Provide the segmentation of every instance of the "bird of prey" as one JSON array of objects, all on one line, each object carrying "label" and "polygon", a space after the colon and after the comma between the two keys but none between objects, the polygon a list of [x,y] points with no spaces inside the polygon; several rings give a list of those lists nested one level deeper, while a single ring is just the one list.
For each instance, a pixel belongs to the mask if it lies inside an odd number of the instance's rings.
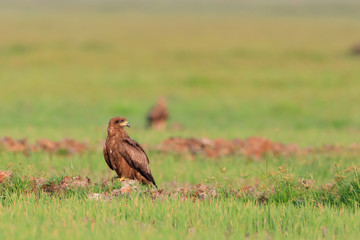
[{"label": "bird of prey", "polygon": [[148,114],[147,119],[147,126],[158,130],[162,130],[166,128],[166,122],[169,116],[169,113],[166,105],[166,99],[162,97],[163,98],[159,98],[157,102],[151,109]]},{"label": "bird of prey", "polygon": [[115,170],[121,181],[126,178],[131,179],[135,179],[144,184],[152,184],[156,186],[156,184],[149,167],[149,160],[143,148],[134,139],[130,138],[126,131],[125,132],[124,127],[131,127],[126,118],[122,117],[115,117],[110,119],[107,130],[108,134],[103,150],[104,158],[110,169]]},{"label": "bird of prey", "polygon": [[358,56],[360,56],[360,43],[356,45],[352,48],[352,51],[351,51],[353,55]]}]

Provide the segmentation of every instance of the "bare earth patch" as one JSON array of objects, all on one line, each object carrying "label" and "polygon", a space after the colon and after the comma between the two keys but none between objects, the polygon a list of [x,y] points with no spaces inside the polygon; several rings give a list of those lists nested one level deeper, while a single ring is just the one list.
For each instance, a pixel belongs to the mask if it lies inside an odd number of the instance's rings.
[{"label": "bare earth patch", "polygon": [[11,178],[13,175],[14,174],[10,171],[1,171],[0,169],[0,183],[6,180],[7,179]]},{"label": "bare earth patch", "polygon": [[49,184],[43,184],[41,187],[44,191],[52,193],[58,193],[69,189],[84,188],[88,187],[91,183],[90,179],[86,177],[77,176],[71,178],[67,176],[65,176],[62,181],[58,184],[52,182]]},{"label": "bare earth patch", "polygon": [[[263,137],[252,137],[245,139],[237,139],[229,140],[220,138],[212,140],[207,138],[188,138],[172,137],[165,140],[159,145],[154,148],[145,143],[142,144],[146,149],[159,151],[165,153],[175,153],[186,156],[194,159],[195,155],[202,155],[211,158],[219,158],[224,156],[239,155],[255,160],[262,160],[266,155],[281,156],[286,156],[303,155],[325,153],[333,153],[338,154],[347,153],[360,155],[360,144],[356,143],[349,146],[335,145],[325,145],[318,147],[314,147],[300,148],[296,143],[286,144],[279,142],[275,142]],[[26,154],[33,152],[46,152],[52,154],[61,154],[68,155],[80,153],[97,149],[102,149],[98,145],[94,146],[89,146],[88,142],[80,142],[73,139],[66,138],[58,142],[47,139],[38,139],[35,144],[31,144],[25,139],[15,140],[9,137],[4,137],[0,139],[0,149],[11,152],[20,152]]]}]

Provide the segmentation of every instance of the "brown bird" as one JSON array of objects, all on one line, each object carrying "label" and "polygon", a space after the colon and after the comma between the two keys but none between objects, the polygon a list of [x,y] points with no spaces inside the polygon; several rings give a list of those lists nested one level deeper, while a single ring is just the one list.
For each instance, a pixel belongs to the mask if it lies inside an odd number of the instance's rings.
[{"label": "brown bird", "polygon": [[158,99],[157,103],[153,106],[149,112],[147,117],[147,121],[148,127],[151,127],[158,130],[162,130],[166,128],[166,122],[169,116],[169,113],[166,105],[166,99],[162,97]]},{"label": "brown bird", "polygon": [[351,51],[353,55],[360,56],[360,44],[355,45],[352,49],[352,51]]},{"label": "brown bird", "polygon": [[143,148],[134,139],[130,138],[124,129],[124,127],[131,127],[126,118],[122,117],[115,117],[110,120],[108,126],[108,134],[103,150],[104,158],[110,169],[114,170],[121,179],[122,180],[126,178],[131,179],[136,179],[140,182],[146,184],[153,183],[156,187],[156,184],[149,167],[149,160]]}]

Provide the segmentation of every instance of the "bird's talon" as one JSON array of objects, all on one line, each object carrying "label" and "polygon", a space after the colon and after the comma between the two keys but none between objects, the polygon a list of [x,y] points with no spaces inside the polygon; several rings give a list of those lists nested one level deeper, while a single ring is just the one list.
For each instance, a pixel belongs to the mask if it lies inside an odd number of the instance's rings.
[{"label": "bird's talon", "polygon": [[125,181],[125,178],[123,177],[117,179],[120,181]]}]

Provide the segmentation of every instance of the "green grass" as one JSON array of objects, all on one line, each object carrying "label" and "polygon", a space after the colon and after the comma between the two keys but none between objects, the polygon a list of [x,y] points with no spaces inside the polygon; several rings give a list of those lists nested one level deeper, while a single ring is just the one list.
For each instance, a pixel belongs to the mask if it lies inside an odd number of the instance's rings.
[{"label": "green grass", "polygon": [[[219,138],[244,138],[255,135],[286,143],[295,142],[303,147],[327,144],[348,144],[359,142],[360,126],[360,78],[359,58],[349,55],[350,48],[360,41],[360,7],[358,3],[347,1],[341,4],[318,1],[293,4],[263,1],[234,3],[221,3],[212,0],[205,6],[199,2],[174,5],[162,3],[68,3],[0,3],[0,136],[27,138],[32,142],[42,137],[57,140],[68,137],[80,140],[87,139],[99,148],[80,155],[67,156],[33,153],[28,156],[0,151],[0,169],[12,170],[15,175],[10,185],[1,185],[0,239],[64,239],[94,238],[215,239],[229,238],[238,239],[309,239],[336,238],[353,239],[359,236],[358,209],[359,181],[355,171],[342,172],[349,167],[360,166],[358,154],[318,154],[293,157],[280,157],[268,156],[261,161],[253,161],[240,156],[209,159],[199,156],[193,160],[177,155],[149,151],[150,165],[159,187],[167,189],[174,183],[181,185],[202,183],[217,186],[220,190],[218,198],[205,200],[163,198],[154,200],[149,195],[137,193],[107,201],[95,201],[87,198],[88,191],[105,192],[109,190],[92,186],[87,189],[71,190],[67,196],[52,195],[41,191],[32,193],[30,177],[43,177],[58,183],[64,176],[87,176],[96,183],[114,176],[103,160],[100,143],[106,136],[106,125],[111,116],[127,116],[132,126],[128,131],[131,136],[142,144],[154,146],[170,136]],[[167,97],[171,115],[170,124],[180,123],[185,129],[159,132],[145,129],[145,114],[160,94]],[[276,189],[266,204],[260,205],[255,197],[241,198],[224,194],[231,188],[237,189],[256,184],[264,189]],[[312,179],[316,187],[305,190],[297,185],[299,179]],[[335,190],[322,192],[319,187],[334,180],[338,180]],[[287,173],[271,175],[280,168],[289,169]]]},{"label": "green grass", "polygon": [[[277,171],[279,166],[285,167],[289,168],[292,173],[299,177],[306,178],[310,176],[319,184],[324,184],[332,180],[337,172],[352,166],[359,166],[359,156],[356,154],[346,155],[342,153],[338,154],[316,154],[294,157],[280,157],[268,156],[260,161],[256,161],[239,156],[233,156],[216,159],[211,159],[199,156],[192,160],[184,156],[168,153],[168,154],[149,151],[148,153],[150,160],[150,166],[157,181],[160,185],[173,181],[194,184],[213,178],[221,182],[226,178],[240,183],[245,182],[264,181],[269,173]],[[76,175],[88,176],[95,181],[99,181],[104,178],[109,178],[116,174],[107,167],[101,151],[86,153],[71,156],[51,155],[44,153],[34,153],[29,156],[25,156],[20,154],[1,152],[0,156],[2,160],[0,163],[0,169],[6,169],[15,172],[20,177],[43,177],[47,178],[55,176]],[[223,168],[227,168],[225,174],[220,170]]]},{"label": "green grass", "polygon": [[[295,141],[304,144],[317,144],[329,141],[347,143],[357,141],[360,121],[358,101],[359,77],[358,58],[348,55],[349,50],[360,38],[359,30],[360,20],[355,16],[306,16],[240,14],[218,15],[214,13],[188,14],[181,12],[176,14],[130,11],[110,13],[93,10],[59,10],[53,14],[54,9],[40,12],[4,8],[0,28],[5,33],[0,42],[0,52],[1,110],[0,129],[3,135],[33,138],[52,136],[57,139],[67,136],[95,141],[104,137],[108,119],[115,115],[126,115],[135,128],[130,133],[139,140],[158,141],[169,135],[203,135],[211,137],[243,137],[260,134],[286,141]],[[168,96],[172,122],[179,122],[187,128],[184,132],[172,131],[160,134],[145,134],[143,129],[146,112],[159,95]]]},{"label": "green grass", "polygon": [[336,208],[325,206],[321,208],[310,206],[298,208],[290,204],[280,206],[270,205],[260,207],[251,202],[245,203],[239,202],[235,199],[222,199],[194,203],[190,200],[186,200],[180,203],[175,200],[151,201],[145,198],[139,197],[134,205],[134,199],[123,198],[110,202],[80,201],[76,198],[61,200],[50,197],[37,200],[32,196],[15,197],[11,212],[8,207],[1,207],[1,217],[12,222],[22,222],[15,227],[8,224],[1,224],[1,236],[6,238],[27,239],[31,238],[58,239],[62,236],[68,236],[74,239],[83,238],[95,239],[102,237],[109,239],[125,238],[130,236],[136,239],[150,238],[171,239],[182,239],[186,238],[207,239],[211,238],[215,239],[224,238],[242,239],[248,236],[252,239],[257,239],[266,237],[283,238],[312,238],[319,239],[324,237],[329,238],[341,236],[355,238],[359,226],[357,216],[358,209]]},{"label": "green grass", "polygon": [[[260,205],[255,199],[239,198],[232,195],[228,196],[220,191],[216,198],[202,200],[189,198],[182,199],[169,197],[154,199],[145,194],[134,194],[121,196],[113,199],[96,201],[87,199],[84,190],[72,191],[65,196],[61,195],[52,195],[42,192],[35,193],[30,191],[26,194],[14,191],[8,186],[8,192],[1,191],[5,199],[0,206],[0,216],[2,220],[0,236],[6,238],[26,239],[30,238],[45,239],[52,238],[57,239],[63,236],[67,236],[72,239],[83,238],[95,239],[100,236],[112,239],[131,236],[135,238],[167,238],[176,239],[193,238],[210,239],[228,238],[241,239],[248,237],[254,239],[266,237],[299,239],[310,238],[335,238],[341,237],[355,238],[359,225],[357,220],[358,214],[358,205],[354,203],[345,205],[334,205],[330,202],[325,203],[309,201],[302,195],[303,202],[299,205],[299,201],[287,201],[283,193],[275,193],[268,203]],[[24,181],[14,179],[17,189],[22,189]],[[295,189],[287,189],[280,183],[281,190],[293,194]],[[279,202],[278,199],[286,200]],[[358,204],[360,199],[356,199]],[[357,177],[357,185],[359,181]],[[18,223],[15,227],[14,223]]]},{"label": "green grass", "polygon": [[[14,179],[2,184],[0,192],[1,198],[0,210],[1,227],[0,236],[6,238],[27,239],[35,238],[46,239],[50,238],[59,239],[66,235],[68,239],[87,238],[95,239],[102,235],[109,239],[130,236],[138,239],[149,238],[179,239],[190,238],[212,239],[227,238],[248,238],[257,239],[267,237],[282,239],[290,237],[295,239],[312,238],[336,238],[340,237],[354,238],[358,232],[359,226],[357,219],[360,200],[359,178],[356,170],[346,170],[347,166],[359,165],[358,157],[319,155],[285,159],[269,157],[265,161],[257,162],[241,158],[203,159],[198,157],[193,161],[187,160],[175,155],[167,155],[150,152],[151,168],[160,188],[171,191],[173,183],[180,186],[201,183],[216,187],[217,197],[203,200],[191,198],[191,192],[188,199],[169,197],[154,199],[150,195],[143,193],[135,193],[107,200],[96,201],[88,198],[88,193],[104,193],[121,187],[117,184],[104,188],[96,184],[115,175],[107,167],[100,152],[67,157],[59,156],[50,157],[43,152],[27,157],[21,154],[2,153],[1,169],[7,168],[15,173]],[[71,176],[80,175],[90,177],[94,185],[84,189],[75,189],[54,195],[39,190],[34,192],[34,184],[29,180],[33,177],[44,177],[58,184],[65,175]],[[300,179],[314,180],[314,184],[307,189],[298,183]],[[243,188],[258,183],[256,190],[260,193],[240,192]],[[324,190],[321,186],[334,180],[338,180],[333,188]],[[264,204],[259,203],[262,194],[266,199]],[[284,169],[290,169],[279,173],[279,165]],[[221,171],[223,167],[227,168],[225,174]],[[238,195],[232,193],[240,190]]]}]

